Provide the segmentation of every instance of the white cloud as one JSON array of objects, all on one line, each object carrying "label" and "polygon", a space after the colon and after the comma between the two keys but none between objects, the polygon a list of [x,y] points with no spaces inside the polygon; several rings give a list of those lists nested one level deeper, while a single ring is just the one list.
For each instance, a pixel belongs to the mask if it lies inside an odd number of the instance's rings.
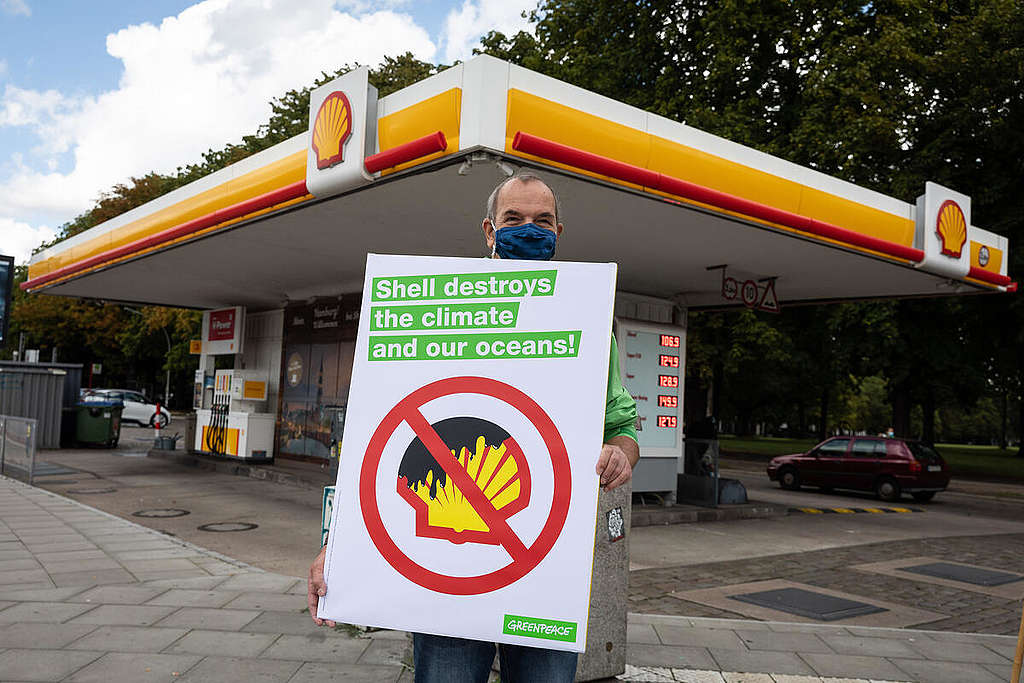
[{"label": "white cloud", "polygon": [[7,74],[8,68],[8,62],[4,59],[0,59],[0,79]]},{"label": "white cloud", "polygon": [[0,0],[0,7],[6,14],[16,15],[31,16],[31,9],[24,0]]},{"label": "white cloud", "polygon": [[34,226],[8,218],[0,217],[0,254],[13,256],[16,264],[26,264],[29,260],[32,250],[44,242],[51,240],[57,235],[52,228],[45,226]]},{"label": "white cloud", "polygon": [[[40,223],[30,216],[61,216],[64,221],[87,209],[104,189],[151,170],[171,172],[179,165],[200,160],[201,153],[251,133],[270,116],[268,101],[290,89],[309,85],[320,73],[354,63],[376,65],[386,56],[410,51],[420,59],[433,60],[437,49],[427,34],[410,16],[386,10],[358,14],[339,11],[332,0],[308,0],[298,3],[281,0],[207,0],[159,23],[130,26],[107,36],[107,51],[122,62],[124,70],[117,89],[91,97],[73,98],[59,93],[24,90],[8,84],[0,106],[0,126],[21,125],[39,138],[29,165],[13,156],[2,165],[7,174],[0,177],[0,215]],[[53,173],[53,155],[69,151],[74,165],[68,173]]]},{"label": "white cloud", "polygon": [[530,24],[522,15],[537,7],[537,0],[464,0],[460,8],[451,10],[446,17],[443,42],[445,47],[444,60],[448,64],[456,60],[465,60],[472,56],[472,49],[478,46],[480,38],[488,32],[493,30],[509,35],[513,35],[521,30],[529,30]]}]

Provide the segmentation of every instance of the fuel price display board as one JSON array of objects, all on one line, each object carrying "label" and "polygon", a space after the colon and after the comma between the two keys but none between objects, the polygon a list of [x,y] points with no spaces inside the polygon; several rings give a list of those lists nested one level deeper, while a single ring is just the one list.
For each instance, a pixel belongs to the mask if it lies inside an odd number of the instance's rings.
[{"label": "fuel price display board", "polygon": [[636,401],[640,420],[639,441],[642,455],[671,455],[677,453],[680,445],[682,394],[684,371],[685,330],[674,326],[661,326],[630,321],[620,321],[618,338],[622,357],[623,384]]}]

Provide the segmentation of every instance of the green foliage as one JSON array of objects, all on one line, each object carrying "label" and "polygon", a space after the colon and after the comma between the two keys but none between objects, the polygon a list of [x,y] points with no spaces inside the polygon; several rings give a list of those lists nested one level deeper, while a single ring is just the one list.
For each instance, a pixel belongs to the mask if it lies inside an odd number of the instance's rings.
[{"label": "green foliage", "polygon": [[[489,34],[482,42],[481,51],[764,151],[913,203],[929,179],[972,195],[973,223],[1009,236],[1014,245],[1024,244],[1024,88],[1024,5],[1017,0],[834,2],[787,0],[709,3],[704,0],[544,0],[532,15],[534,34]],[[992,429],[992,410],[1006,401],[1018,409],[1008,422],[1010,433],[1024,421],[1024,305],[1019,297],[1002,296],[953,300],[887,302],[799,309],[752,326],[748,314],[691,314],[688,359],[690,384],[718,389],[719,417],[744,433],[763,423],[806,433],[813,424],[820,435],[839,428],[876,430],[882,422],[896,425],[898,433],[938,438],[943,427],[966,434],[956,416],[984,412],[974,426]],[[1015,248],[1009,274],[1020,278],[1024,249]],[[882,420],[878,393],[884,385],[892,415]],[[915,404],[922,417],[914,424],[910,411]]]}]

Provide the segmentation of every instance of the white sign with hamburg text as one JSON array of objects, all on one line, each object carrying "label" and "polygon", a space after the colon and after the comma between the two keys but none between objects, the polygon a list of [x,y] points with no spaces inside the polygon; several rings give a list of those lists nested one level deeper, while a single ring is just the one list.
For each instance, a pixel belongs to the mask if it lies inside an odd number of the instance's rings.
[{"label": "white sign with hamburg text", "polygon": [[320,601],[318,617],[358,624],[580,652],[585,645],[599,481],[594,469],[602,445],[616,265],[602,264],[370,255],[367,260],[363,299],[325,572],[328,593]]}]

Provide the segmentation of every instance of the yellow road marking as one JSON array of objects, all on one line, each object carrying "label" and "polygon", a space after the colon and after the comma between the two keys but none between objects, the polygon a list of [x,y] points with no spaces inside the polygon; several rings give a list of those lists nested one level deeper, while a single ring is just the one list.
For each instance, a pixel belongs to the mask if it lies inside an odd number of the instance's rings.
[{"label": "yellow road marking", "polygon": [[823,514],[822,510],[814,508],[797,508],[802,512],[810,514]]},{"label": "yellow road marking", "polygon": [[832,508],[833,512],[835,512],[841,514],[854,514],[854,510],[853,510],[846,508]]},{"label": "yellow road marking", "polygon": [[893,507],[888,509],[902,513],[908,513],[913,512],[909,509],[900,507]]},{"label": "yellow road marking", "polygon": [[865,511],[870,513],[883,514],[885,513],[885,511],[881,509],[875,508],[864,508]]}]

